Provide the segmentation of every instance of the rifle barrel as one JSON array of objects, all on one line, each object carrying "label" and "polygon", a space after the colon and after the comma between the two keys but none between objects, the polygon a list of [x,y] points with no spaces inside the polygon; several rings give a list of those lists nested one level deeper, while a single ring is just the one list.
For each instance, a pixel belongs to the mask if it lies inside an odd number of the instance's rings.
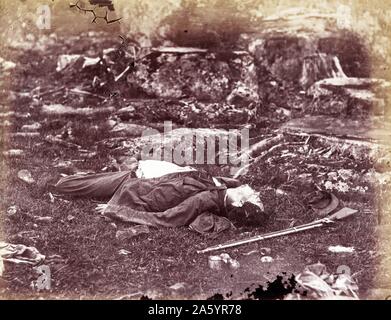
[{"label": "rifle barrel", "polygon": [[317,223],[311,223],[304,225],[287,229],[282,231],[278,231],[262,235],[257,236],[250,238],[233,242],[229,242],[215,246],[210,247],[203,250],[198,250],[197,253],[204,253],[217,250],[233,247],[254,242],[272,238],[276,237],[290,234],[307,230],[323,226],[325,222],[318,220]]},{"label": "rifle barrel", "polygon": [[316,220],[312,222],[295,227],[293,227],[283,230],[271,232],[263,235],[260,235],[242,240],[231,241],[204,249],[202,250],[198,250],[197,253],[203,253],[217,250],[241,245],[275,237],[290,234],[307,230],[322,226],[327,223],[333,222],[337,220],[341,220],[354,214],[358,211],[357,210],[348,208],[342,208],[342,209],[328,217],[321,219]]},{"label": "rifle barrel", "polygon": [[[280,235],[282,231],[296,230],[299,228],[301,228],[317,224],[326,222],[325,219],[319,219],[306,224],[301,225],[296,227],[292,227],[285,230],[280,230],[271,232],[261,235],[254,236],[243,240],[235,240],[226,242],[226,243],[207,248],[207,249],[212,248],[217,248],[214,250],[217,250],[221,248],[221,246],[225,246],[222,248],[226,248],[231,247],[231,244],[235,244],[239,242],[242,244],[249,243],[262,240],[266,237],[266,238],[270,238],[271,235]],[[197,253],[202,253],[203,250],[198,250]]]}]

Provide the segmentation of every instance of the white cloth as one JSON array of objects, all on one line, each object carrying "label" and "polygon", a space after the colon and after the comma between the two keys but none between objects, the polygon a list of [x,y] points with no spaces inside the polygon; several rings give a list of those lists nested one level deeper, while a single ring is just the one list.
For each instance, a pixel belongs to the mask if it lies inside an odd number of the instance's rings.
[{"label": "white cloth", "polygon": [[179,166],[173,163],[165,161],[153,160],[140,160],[138,164],[138,168],[135,175],[139,178],[144,178],[148,179],[153,178],[157,178],[168,174],[182,172],[186,172],[195,171],[197,170],[189,166],[183,167]]}]

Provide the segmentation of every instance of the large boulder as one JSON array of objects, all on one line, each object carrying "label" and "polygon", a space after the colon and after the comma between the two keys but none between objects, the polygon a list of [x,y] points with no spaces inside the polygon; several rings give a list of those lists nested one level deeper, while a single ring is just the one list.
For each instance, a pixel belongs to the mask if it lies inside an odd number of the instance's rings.
[{"label": "large boulder", "polygon": [[240,96],[241,92],[246,92],[242,98],[237,100],[240,104],[245,100],[248,105],[248,100],[257,101],[258,97],[257,93],[258,89],[257,74],[255,66],[252,58],[247,52],[220,52],[201,51],[194,48],[194,51],[177,48],[171,52],[163,48],[149,55],[136,64],[134,70],[127,75],[127,80],[131,87],[137,92],[142,91],[149,96],[163,98],[173,98],[177,99],[185,97],[193,97],[202,101],[222,101],[227,99],[231,95],[230,102],[235,103],[232,95]]},{"label": "large boulder", "polygon": [[[142,147],[141,150],[141,155],[143,159],[148,159],[163,160],[169,157],[169,161],[173,161],[179,164],[193,164],[195,163],[204,164],[206,160],[208,164],[220,163],[228,163],[227,155],[229,151],[237,150],[239,140],[242,140],[242,144],[247,142],[243,140],[242,132],[236,129],[230,130],[202,128],[179,128],[172,130],[167,130],[163,134],[155,130],[150,130],[150,132],[145,132],[143,136],[135,140],[136,144],[140,143]],[[216,159],[217,154],[220,154],[219,159]]]}]

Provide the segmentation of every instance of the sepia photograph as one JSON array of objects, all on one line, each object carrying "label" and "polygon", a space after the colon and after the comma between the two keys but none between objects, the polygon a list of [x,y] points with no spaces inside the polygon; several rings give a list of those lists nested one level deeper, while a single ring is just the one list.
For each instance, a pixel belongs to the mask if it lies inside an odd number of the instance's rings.
[{"label": "sepia photograph", "polygon": [[183,316],[186,312],[195,314],[240,315],[244,309],[233,301],[254,300],[391,300],[391,110],[391,69],[391,2],[358,0],[97,0],[0,0],[0,300],[164,300],[225,301],[217,309],[201,305],[191,310],[154,304],[145,311],[148,315]]}]

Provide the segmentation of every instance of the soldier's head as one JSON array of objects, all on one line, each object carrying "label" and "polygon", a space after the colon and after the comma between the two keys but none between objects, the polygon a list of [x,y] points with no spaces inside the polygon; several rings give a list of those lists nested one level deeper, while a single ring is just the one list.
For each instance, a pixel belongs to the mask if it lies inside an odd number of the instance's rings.
[{"label": "soldier's head", "polygon": [[229,219],[238,224],[252,226],[259,226],[265,224],[269,216],[264,212],[264,208],[262,203],[260,199],[260,194],[253,189],[248,185],[243,185],[236,188],[227,189],[226,197],[226,201],[228,216]]}]

